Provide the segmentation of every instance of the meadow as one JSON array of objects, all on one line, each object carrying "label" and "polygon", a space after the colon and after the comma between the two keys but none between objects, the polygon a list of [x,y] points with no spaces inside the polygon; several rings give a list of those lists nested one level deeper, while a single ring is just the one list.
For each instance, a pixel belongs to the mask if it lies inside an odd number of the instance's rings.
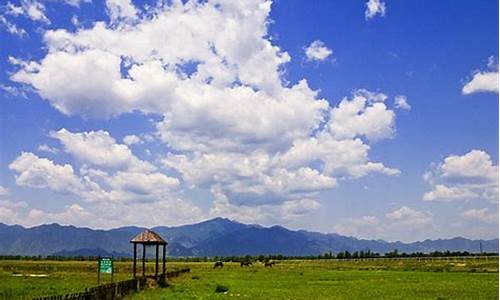
[{"label": "meadow", "polygon": [[[267,269],[262,263],[256,263],[251,267],[240,267],[239,263],[224,263],[223,269],[214,269],[211,262],[169,262],[166,266],[170,269],[189,267],[191,272],[171,280],[168,288],[147,290],[128,296],[126,300],[157,299],[231,299],[235,298],[252,299],[418,299],[498,299],[498,257],[486,259],[471,258],[425,259],[383,259],[350,261],[340,260],[297,260],[277,261],[273,267]],[[1,260],[0,265],[0,299],[29,299],[33,297],[79,291],[97,284],[96,263],[87,261],[19,261]],[[114,281],[131,278],[131,262],[117,262]],[[110,282],[110,276],[102,276],[102,282]],[[153,264],[148,262],[148,271],[152,272]],[[41,275],[46,277],[35,277]]]}]

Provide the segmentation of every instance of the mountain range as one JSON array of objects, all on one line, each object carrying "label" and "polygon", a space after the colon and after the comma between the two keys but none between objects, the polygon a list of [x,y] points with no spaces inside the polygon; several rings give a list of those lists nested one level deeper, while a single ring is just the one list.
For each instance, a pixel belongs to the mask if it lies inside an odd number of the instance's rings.
[{"label": "mountain range", "polygon": [[[460,237],[448,239],[427,240],[409,243],[359,239],[332,233],[327,234],[302,230],[295,231],[279,226],[266,227],[241,223],[222,218],[216,218],[201,223],[172,227],[161,226],[151,228],[168,241],[168,255],[174,257],[203,256],[256,255],[279,254],[293,256],[317,255],[329,252],[371,250],[372,252],[385,253],[396,249],[400,252],[463,251],[478,252],[481,244],[484,252],[498,252],[498,239],[486,240],[472,240]],[[55,224],[50,224],[27,228],[17,225],[8,225],[0,223],[0,255],[38,255],[83,256],[112,255],[116,257],[132,255],[132,247],[129,241],[145,228],[131,226],[107,230],[100,230]]]}]

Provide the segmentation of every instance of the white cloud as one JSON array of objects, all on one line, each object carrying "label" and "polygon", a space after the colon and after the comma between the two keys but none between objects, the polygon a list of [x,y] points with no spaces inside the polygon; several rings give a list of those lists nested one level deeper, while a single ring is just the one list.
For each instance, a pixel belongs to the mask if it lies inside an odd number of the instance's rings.
[{"label": "white cloud", "polygon": [[332,50],[327,47],[326,46],[323,42],[319,40],[314,40],[309,46],[305,48],[305,53],[308,61],[323,61],[329,57],[332,53]]},{"label": "white cloud", "polygon": [[422,200],[429,201],[434,201],[438,200],[443,201],[449,201],[461,199],[470,199],[477,198],[480,196],[469,189],[464,187],[450,187],[440,184],[435,185],[431,191],[425,193]]},{"label": "white cloud", "polygon": [[153,165],[136,157],[126,145],[122,144],[117,144],[113,137],[110,136],[108,132],[102,130],[78,133],[72,133],[63,128],[56,132],[50,132],[51,137],[58,139],[63,144],[65,152],[69,153],[81,162],[88,163],[96,166],[108,168],[134,171],[145,172],[149,172],[156,169]]},{"label": "white cloud", "polygon": [[114,203],[81,204],[75,203],[64,206],[63,209],[52,211],[33,208],[31,210],[26,202],[16,202],[4,200],[0,200],[0,219],[3,223],[12,224],[18,224],[26,226],[33,226],[50,223],[57,223],[65,225],[81,226],[106,229],[133,225],[149,227],[157,226],[158,224],[167,225],[175,225],[191,223],[202,220],[204,216],[199,208],[192,205],[189,201],[177,199],[167,201],[161,200],[151,203],[135,203],[127,205],[122,205]]},{"label": "white cloud", "polygon": [[24,152],[14,160],[9,166],[10,169],[18,173],[15,178],[18,185],[36,188],[49,188],[56,191],[65,192],[79,193],[83,187],[81,181],[75,174],[72,166],[68,164],[62,165],[54,164],[51,160],[44,158],[40,158],[32,153]]},{"label": "white cloud", "polygon": [[156,201],[167,201],[174,198],[180,184],[178,179],[158,172],[145,169],[118,170],[109,172],[91,168],[85,165],[80,168],[77,174],[70,164],[60,165],[48,159],[39,157],[31,153],[24,152],[9,165],[10,169],[16,172],[16,185],[42,189],[49,189],[56,192],[72,194],[89,203],[113,203],[117,204],[150,203]]},{"label": "white cloud", "polygon": [[51,23],[49,19],[45,16],[45,6],[41,3],[37,1],[24,1],[23,3],[23,7],[28,16],[34,21],[37,21],[49,24]]},{"label": "white cloud", "polygon": [[23,224],[24,219],[21,217],[19,212],[27,207],[27,203],[23,202],[15,202],[8,200],[0,200],[0,217],[1,223],[8,224]]},{"label": "white cloud", "polygon": [[227,197],[218,187],[212,188],[212,193],[214,196],[214,204],[209,213],[209,217],[221,216],[247,223],[257,223],[267,225],[279,223],[287,223],[297,221],[297,219],[308,215],[312,212],[320,208],[320,204],[316,201],[311,199],[305,199],[289,200],[279,204],[268,204],[256,206],[250,205],[235,205],[231,203]]},{"label": "white cloud", "polygon": [[7,2],[7,5],[5,6],[6,14],[16,16],[24,14],[24,10],[22,6],[18,6],[10,2]]},{"label": "white cloud", "polygon": [[112,22],[117,22],[121,20],[136,20],[138,13],[136,8],[133,4],[131,0],[106,0],[106,5],[109,16]]},{"label": "white cloud", "polygon": [[475,220],[480,222],[491,223],[498,223],[498,214],[496,213],[492,213],[486,208],[482,208],[478,209],[474,208],[463,211],[461,215],[465,218],[469,220]]},{"label": "white cloud", "polygon": [[493,57],[489,57],[488,68],[486,71],[475,71],[472,75],[472,79],[463,86],[462,93],[466,95],[479,92],[494,92],[498,93],[499,89],[498,61]]},{"label": "white cloud", "polygon": [[0,196],[5,196],[10,194],[10,193],[9,189],[0,185]]},{"label": "white cloud", "polygon": [[370,238],[368,239],[383,238],[389,240],[393,240],[397,237],[405,237],[401,240],[408,241],[414,241],[422,236],[422,231],[429,228],[432,224],[432,215],[427,212],[422,212],[406,206],[403,206],[385,214],[385,216],[380,218],[373,216],[363,216],[355,218],[346,218],[342,219],[334,226],[334,230],[338,233],[353,236],[360,238]]},{"label": "white cloud", "polygon": [[46,144],[41,144],[37,149],[38,151],[50,153],[55,154],[56,154],[60,151],[57,148],[53,147],[50,146]]},{"label": "white cloud", "polygon": [[91,0],[63,0],[63,2],[69,5],[76,6],[74,7],[79,7],[81,3],[90,3],[93,1]]},{"label": "white cloud", "polygon": [[44,211],[40,209],[32,209],[27,213],[23,224],[30,226],[32,226],[50,223],[56,223],[64,225],[83,226],[88,226],[88,222],[96,222],[92,221],[96,216],[76,203],[71,205],[66,206],[63,211],[57,212],[50,212]]},{"label": "white cloud", "polygon": [[498,166],[494,165],[488,153],[480,150],[473,150],[463,155],[451,155],[447,157],[437,166],[425,174],[424,179],[432,185],[432,190],[424,194],[423,200],[430,201],[449,201],[461,199],[467,200],[477,198],[487,199],[494,202],[498,201]]},{"label": "white cloud", "polygon": [[369,236],[374,237],[377,233],[377,229],[376,229],[380,222],[378,218],[374,216],[364,216],[357,218],[344,218],[337,223],[333,228],[335,232],[343,235],[360,237],[365,236]]},{"label": "white cloud", "polygon": [[407,110],[411,110],[411,105],[408,103],[407,98],[407,97],[403,95],[399,95],[394,98],[395,107],[400,109]]},{"label": "white cloud", "polygon": [[[273,97],[261,91],[255,92],[251,87],[239,87],[220,89],[209,86],[200,87],[196,85],[191,85],[177,90],[183,101],[175,106],[165,116],[165,120],[158,125],[158,130],[163,141],[178,149],[205,151],[209,149],[215,149],[237,151],[248,151],[259,147],[268,148],[286,147],[296,138],[306,137],[313,129],[317,128],[324,115],[325,111],[328,107],[328,103],[322,99],[316,99],[317,94],[308,87],[307,82],[303,80],[290,88],[283,88],[280,94]],[[194,98],[198,101],[189,100]]]},{"label": "white cloud", "polygon": [[433,217],[429,213],[418,211],[414,209],[410,208],[406,206],[404,206],[385,215],[387,219],[404,223],[405,225],[412,226],[417,226],[429,223]]},{"label": "white cloud", "polygon": [[30,89],[29,87],[21,86],[22,87],[5,85],[0,84],[0,89],[4,91],[10,95],[14,97],[20,97],[26,99],[28,99],[27,93],[28,93]]},{"label": "white cloud", "polygon": [[481,150],[471,150],[471,151],[461,156],[455,155],[451,155],[445,158],[443,162],[440,166],[440,169],[443,177],[452,178],[465,178],[489,181],[496,181],[498,178],[498,166],[494,166],[489,154]]},{"label": "white cloud", "polygon": [[[248,145],[258,149],[251,152],[247,151],[239,152],[237,147],[223,147],[216,145],[199,148],[199,143],[192,146],[186,146],[187,150],[193,147],[195,151],[182,154],[170,154],[162,161],[166,166],[178,170],[188,184],[207,188],[217,185],[233,203],[251,205],[282,202],[288,200],[314,196],[319,191],[333,188],[337,183],[336,177],[345,178],[358,178],[374,172],[389,175],[397,175],[400,171],[385,167],[382,163],[372,162],[368,159],[369,146],[356,136],[367,136],[372,139],[392,136],[392,130],[394,113],[382,105],[386,95],[361,90],[356,92],[354,100],[344,99],[338,107],[333,108],[329,122],[313,136],[293,140],[291,147],[285,147],[283,151],[262,148],[265,144]],[[355,101],[359,102],[355,109],[347,109],[348,104]],[[379,110],[371,110],[371,107],[382,103]],[[316,162],[321,163],[314,168],[309,167]],[[352,122],[351,118],[359,118],[362,120]],[[187,131],[186,137],[191,138]],[[370,127],[369,123],[376,124]]]},{"label": "white cloud", "polygon": [[124,137],[123,140],[124,143],[129,146],[132,145],[142,143],[142,141],[140,137],[136,135],[128,135]]},{"label": "white cloud", "polygon": [[368,0],[365,5],[366,7],[365,13],[365,17],[367,20],[372,18],[376,16],[377,14],[381,16],[381,17],[385,16],[386,10],[385,2],[380,0]]},{"label": "white cloud", "polygon": [[336,139],[345,139],[363,136],[369,139],[374,140],[393,137],[394,128],[395,113],[387,108],[384,102],[387,96],[381,93],[374,93],[363,90],[359,90],[355,92],[352,100],[344,98],[339,105],[331,110],[330,122],[328,124],[330,132]]},{"label": "white cloud", "polygon": [[7,20],[4,16],[0,15],[0,23],[7,31],[9,33],[18,37],[23,37],[27,35],[27,32],[22,28],[17,27],[16,25]]},{"label": "white cloud", "polygon": [[171,190],[179,185],[179,182],[176,178],[170,177],[160,173],[155,173],[147,174],[143,173],[117,172],[109,183],[114,190],[122,190],[138,194],[146,195],[147,194],[156,194],[167,193]]},{"label": "white cloud", "polygon": [[[91,27],[72,32],[64,29],[48,30],[43,34],[47,52],[40,60],[26,61],[15,57],[8,61],[18,69],[10,78],[14,81],[31,87],[62,114],[104,119],[132,112],[157,115],[162,120],[153,122],[156,127],[155,137],[169,153],[159,154],[171,174],[180,174],[178,179],[161,173],[153,164],[134,155],[128,146],[153,140],[148,136],[126,136],[121,144],[103,130],[75,133],[62,129],[50,135],[62,142],[63,148],[81,166],[77,169],[85,190],[77,194],[90,202],[131,203],[153,202],[155,197],[164,201],[174,201],[184,188],[197,187],[219,191],[229,203],[215,204],[236,212],[238,206],[251,210],[278,212],[283,216],[298,215],[302,208],[313,208],[318,192],[335,187],[339,181],[361,177],[371,173],[398,175],[399,171],[369,159],[370,142],[393,137],[395,130],[395,112],[386,106],[387,95],[362,89],[355,91],[352,99],[344,98],[339,105],[332,107],[311,88],[305,79],[289,84],[283,77],[283,69],[291,57],[270,40],[267,29],[271,5],[270,1],[212,1],[202,2],[176,2],[141,11],[129,1],[106,1],[111,22],[96,22]],[[327,51],[320,51],[317,57],[326,57]],[[140,186],[129,186],[129,180]]]},{"label": "white cloud", "polygon": [[41,22],[47,24],[51,24],[50,20],[46,17],[45,12],[45,7],[40,1],[32,0],[22,0],[20,6],[17,6],[8,1],[6,8],[6,14],[10,15],[15,16],[23,15],[34,21]]}]

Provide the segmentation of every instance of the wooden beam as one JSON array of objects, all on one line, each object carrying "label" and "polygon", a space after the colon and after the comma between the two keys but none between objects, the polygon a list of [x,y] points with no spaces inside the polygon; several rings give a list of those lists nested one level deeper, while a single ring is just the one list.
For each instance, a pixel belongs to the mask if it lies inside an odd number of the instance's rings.
[{"label": "wooden beam", "polygon": [[158,277],[158,271],[159,263],[158,265],[159,259],[159,244],[156,244],[156,252],[155,269],[155,277]]},{"label": "wooden beam", "polygon": [[146,260],[146,244],[143,244],[143,248],[142,265],[142,274],[143,278],[145,276]]},{"label": "wooden beam", "polygon": [[137,250],[137,244],[135,243],[133,243],[134,247],[133,264],[133,277],[136,278],[136,266]]},{"label": "wooden beam", "polygon": [[164,277],[166,273],[166,244],[164,244],[163,247],[163,262],[162,273]]}]

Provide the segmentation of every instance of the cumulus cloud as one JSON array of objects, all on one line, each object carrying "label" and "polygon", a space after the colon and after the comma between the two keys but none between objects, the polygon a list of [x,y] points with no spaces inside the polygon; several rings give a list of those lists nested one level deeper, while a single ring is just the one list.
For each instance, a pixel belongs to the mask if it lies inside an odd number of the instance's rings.
[{"label": "cumulus cloud", "polygon": [[[369,146],[358,137],[368,137],[372,139],[391,138],[393,130],[394,113],[386,108],[384,103],[386,95],[363,90],[355,92],[354,99],[345,99],[336,107],[331,109],[331,113],[322,129],[303,138],[293,139],[292,144],[282,150],[259,148],[251,152],[243,151],[230,147],[222,150],[219,144],[213,147],[201,148],[196,144],[194,151],[181,154],[170,154],[163,161],[164,165],[180,172],[187,183],[207,188],[218,186],[229,198],[233,203],[251,205],[282,202],[287,200],[312,197],[319,191],[332,188],[337,185],[337,178],[355,178],[364,176],[370,173],[381,173],[387,175],[399,175],[399,170],[386,167],[381,163],[370,161],[368,157]],[[316,167],[311,167],[316,162]]]},{"label": "cumulus cloud", "polygon": [[22,215],[21,215],[20,211],[25,210],[28,205],[24,202],[15,202],[13,201],[0,199],[0,219],[2,223],[7,224],[23,224],[24,220]]},{"label": "cumulus cloud", "polygon": [[117,22],[121,20],[125,20],[127,21],[136,19],[138,14],[137,10],[131,0],[106,0],[106,5],[109,16],[112,22]]},{"label": "cumulus cloud", "polygon": [[494,57],[489,57],[487,70],[483,71],[478,70],[473,72],[472,77],[463,87],[462,92],[465,96],[473,93],[484,92],[494,92],[498,93],[499,88],[498,83],[499,83],[498,64],[498,60]]},{"label": "cumulus cloud", "polygon": [[332,50],[327,47],[326,46],[323,41],[318,40],[314,40],[309,46],[305,48],[305,53],[308,61],[323,61],[329,57],[332,53]]},{"label": "cumulus cloud", "polygon": [[488,223],[498,223],[498,213],[493,213],[487,208],[472,208],[474,209],[470,209],[463,211],[461,215],[466,219],[471,220]]},{"label": "cumulus cloud", "polygon": [[123,140],[124,143],[129,146],[132,145],[141,143],[142,141],[140,137],[136,135],[128,135],[124,137]]},{"label": "cumulus cloud", "polygon": [[145,172],[149,172],[156,169],[150,162],[143,161],[136,157],[126,145],[116,143],[115,139],[110,136],[108,132],[102,130],[78,133],[73,133],[63,128],[56,132],[51,132],[50,136],[57,139],[63,144],[65,152],[69,153],[82,162],[91,164],[96,166],[117,169]]},{"label": "cumulus cloud", "polygon": [[33,153],[23,152],[9,166],[10,169],[18,173],[15,178],[18,185],[36,188],[48,188],[56,191],[63,192],[67,191],[69,192],[78,193],[82,188],[82,183],[78,177],[75,174],[72,166],[68,164],[62,165],[54,164],[51,160],[44,158],[40,158]]},{"label": "cumulus cloud", "polygon": [[235,205],[231,203],[227,197],[218,187],[212,188],[212,193],[214,196],[214,204],[209,213],[209,217],[222,216],[244,222],[265,224],[286,223],[294,221],[298,218],[305,216],[320,208],[321,206],[318,202],[312,199],[304,199],[290,200],[277,204],[266,204],[257,206],[251,205]]},{"label": "cumulus cloud", "polygon": [[364,90],[359,90],[355,92],[352,100],[345,98],[341,101],[339,105],[331,110],[330,122],[328,124],[330,133],[337,139],[344,139],[364,136],[369,139],[374,140],[392,137],[394,130],[393,126],[394,124],[395,114],[392,110],[388,109],[384,102],[388,97],[382,93],[374,93]]},{"label": "cumulus cloud", "polygon": [[405,241],[414,241],[414,239],[420,237],[422,230],[429,227],[432,223],[432,216],[430,213],[417,210],[406,206],[403,206],[390,212],[386,213],[384,217],[367,216],[363,216],[355,218],[345,218],[340,220],[334,227],[335,231],[341,234],[373,239],[374,238],[384,238],[390,240],[397,236],[406,236]]},{"label": "cumulus cloud", "polygon": [[[38,209],[34,209],[18,213],[23,219],[19,224],[30,226],[56,222],[55,223],[78,226],[91,226],[95,228],[113,228],[124,226],[136,225],[140,226],[153,227],[159,224],[172,225],[187,224],[201,220],[203,216],[201,210],[197,207],[192,205],[189,201],[177,199],[161,200],[152,203],[134,203],[126,206],[113,203],[100,203],[96,205],[88,206],[83,206],[76,203],[65,206],[62,210],[54,211],[49,211]],[[99,213],[103,211],[107,214]]]},{"label": "cumulus cloud", "polygon": [[[270,41],[267,31],[271,6],[270,1],[236,1],[175,2],[146,10],[134,6],[131,1],[108,0],[106,4],[110,20],[73,32],[64,29],[48,30],[44,33],[45,55],[37,61],[11,57],[9,61],[17,69],[10,78],[15,82],[32,87],[44,99],[63,114],[89,118],[105,119],[133,112],[155,115],[155,136],[166,151],[159,155],[166,172],[180,175],[176,178],[162,173],[160,167],[133,154],[129,146],[150,140],[144,136],[128,136],[118,143],[107,131],[72,132],[63,128],[49,135],[62,143],[62,150],[70,155],[79,165],[77,178],[83,183],[83,191],[79,195],[94,202],[151,202],[156,196],[160,199],[177,199],[176,189],[199,187],[218,194],[213,211],[238,211],[237,207],[244,207],[250,211],[269,211],[268,215],[283,220],[292,215],[298,216],[318,206],[315,198],[321,191],[333,188],[342,180],[358,178],[371,173],[396,176],[400,171],[370,159],[369,152],[372,142],[393,137],[395,132],[395,112],[386,105],[387,94],[359,89],[333,107],[314,90],[310,88],[306,78],[290,84],[283,77],[283,69],[291,56]],[[317,59],[329,57],[327,48],[315,53]]]},{"label": "cumulus cloud", "polygon": [[32,153],[24,152],[9,165],[10,169],[16,172],[16,184],[36,188],[46,188],[57,192],[73,194],[88,202],[106,202],[121,203],[150,202],[174,197],[180,183],[178,179],[159,172],[156,167],[147,162],[140,160],[124,145],[116,144],[114,139],[106,132],[102,131],[94,132],[72,133],[62,128],[60,131],[51,133],[53,137],[59,139],[64,145],[67,152],[83,165],[76,171],[70,164],[60,165],[46,158],[41,158]]},{"label": "cumulus cloud", "polygon": [[428,201],[449,201],[461,199],[467,200],[477,198],[487,199],[494,202],[498,201],[498,166],[494,165],[488,153],[481,150],[473,150],[463,155],[451,155],[447,157],[438,165],[429,171],[424,175],[424,179],[432,186],[432,190],[424,194],[423,200]]},{"label": "cumulus cloud", "polygon": [[376,15],[380,15],[381,17],[385,16],[386,12],[386,9],[385,2],[380,0],[368,0],[365,5],[366,6],[365,13],[365,17],[367,20],[372,18],[376,16]]},{"label": "cumulus cloud", "polygon": [[[0,219],[3,223],[12,224],[19,224],[25,226],[35,226],[50,223],[57,223],[65,225],[81,226],[106,229],[133,225],[151,227],[157,226],[159,224],[171,225],[188,224],[196,221],[200,221],[203,217],[202,211],[197,207],[192,205],[189,201],[178,199],[160,200],[153,203],[134,203],[127,205],[119,205],[115,203],[110,203],[84,204],[74,203],[67,205],[57,210],[47,210],[35,208],[30,208],[26,202],[16,202],[8,200],[0,200]],[[103,210],[107,213],[102,214]]]},{"label": "cumulus cloud", "polygon": [[408,102],[407,97],[403,95],[399,95],[395,97],[394,100],[395,107],[400,109],[407,110],[411,110],[411,106]]},{"label": "cumulus cloud", "polygon": [[390,220],[401,222],[409,226],[417,226],[427,224],[431,221],[432,217],[429,213],[415,210],[406,206],[404,206],[391,212],[386,214],[385,217]]}]

